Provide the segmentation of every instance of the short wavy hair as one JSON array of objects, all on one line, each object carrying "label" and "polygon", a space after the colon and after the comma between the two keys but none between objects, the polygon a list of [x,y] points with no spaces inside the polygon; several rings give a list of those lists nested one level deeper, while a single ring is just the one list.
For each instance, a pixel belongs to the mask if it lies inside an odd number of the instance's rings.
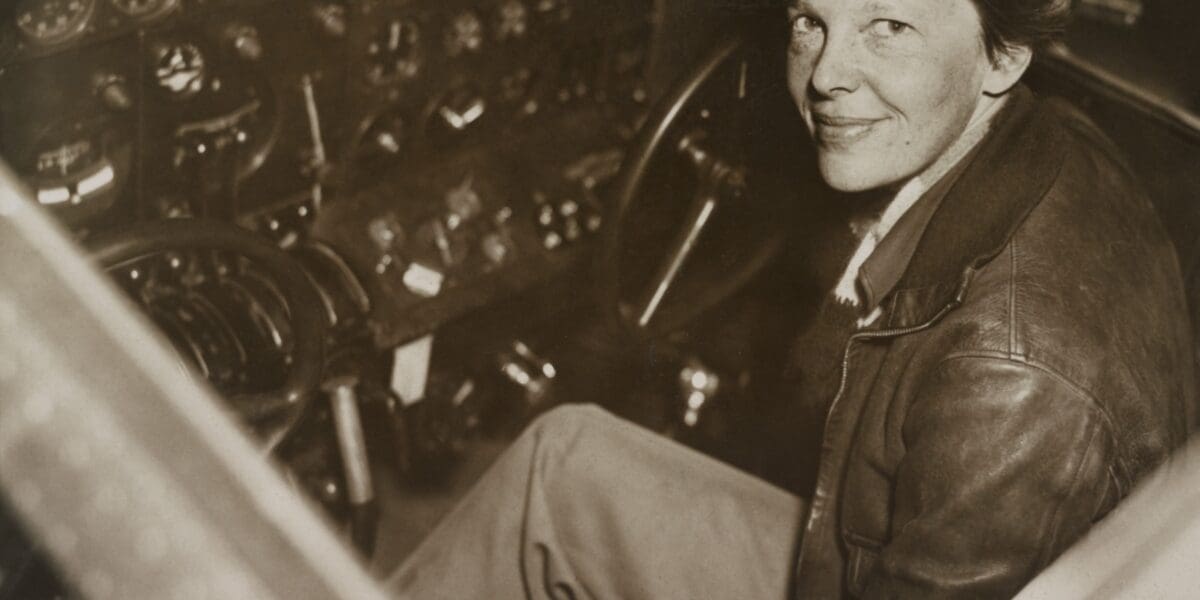
[{"label": "short wavy hair", "polygon": [[1020,47],[1027,47],[1037,52],[1058,39],[1066,29],[1070,19],[1072,0],[972,0],[976,6],[980,16],[983,32],[983,39],[988,56],[994,61],[998,59],[999,55]]}]

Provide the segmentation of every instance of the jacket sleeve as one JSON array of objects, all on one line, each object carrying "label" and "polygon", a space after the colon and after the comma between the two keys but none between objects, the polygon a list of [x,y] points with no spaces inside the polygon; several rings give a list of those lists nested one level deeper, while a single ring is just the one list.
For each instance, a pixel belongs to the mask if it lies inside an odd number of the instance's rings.
[{"label": "jacket sleeve", "polygon": [[1112,504],[1109,467],[1114,451],[1106,418],[1091,398],[1058,375],[1020,361],[987,356],[963,356],[945,360],[926,378],[902,426],[906,450],[896,477],[891,537],[866,575],[864,598],[1008,598],[1087,530]]}]

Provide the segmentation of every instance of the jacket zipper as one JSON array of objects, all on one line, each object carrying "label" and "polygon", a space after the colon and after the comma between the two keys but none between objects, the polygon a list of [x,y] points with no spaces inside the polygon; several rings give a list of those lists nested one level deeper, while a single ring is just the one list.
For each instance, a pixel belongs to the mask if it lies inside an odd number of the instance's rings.
[{"label": "jacket zipper", "polygon": [[897,328],[885,330],[854,333],[848,340],[844,349],[839,387],[827,413],[823,432],[823,436],[828,434],[828,429],[831,418],[845,390],[848,380],[848,371],[851,350],[856,341],[865,340],[871,340],[902,336],[920,332],[930,328],[938,322],[948,313],[959,305],[957,301],[946,305],[928,321],[922,324],[905,328]]},{"label": "jacket zipper", "polygon": [[[845,347],[841,368],[841,376],[838,390],[827,413],[823,429],[823,438],[827,436],[832,417],[843,395],[847,384],[850,354],[855,341],[877,339],[906,335],[919,332],[930,328],[943,318],[946,314],[958,307],[962,303],[957,300],[945,306],[927,322],[916,326],[875,331],[861,332],[851,335]],[[810,505],[805,525],[805,531],[811,531],[813,522],[822,511],[815,511],[815,505]],[[804,557],[806,545],[802,544],[796,563],[797,574],[800,566],[804,564]],[[813,497],[814,503],[820,495],[815,489]]]}]

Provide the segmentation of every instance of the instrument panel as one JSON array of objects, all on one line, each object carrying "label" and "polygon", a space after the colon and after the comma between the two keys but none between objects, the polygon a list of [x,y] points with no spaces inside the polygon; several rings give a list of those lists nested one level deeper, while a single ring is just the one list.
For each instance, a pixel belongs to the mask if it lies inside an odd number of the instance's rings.
[{"label": "instrument panel", "polygon": [[[658,18],[650,0],[26,0],[0,10],[0,157],[15,169],[39,202],[86,244],[139,223],[195,217],[252,230],[287,251],[314,286],[325,316],[323,383],[352,390],[371,417],[372,456],[383,455],[406,477],[437,477],[487,410],[494,425],[519,417],[545,397],[554,367],[519,339],[579,306],[603,218],[603,186],[614,174],[651,101],[647,79]],[[290,306],[268,273],[226,253],[179,250],[108,268],[109,273],[176,347],[178,357],[227,398],[275,389],[287,378],[297,340]],[[276,449],[294,481],[351,528],[351,538],[367,552],[371,544],[370,496],[341,476],[332,404],[320,401]],[[437,352],[413,359],[406,348],[431,345],[436,332]],[[429,382],[421,390],[404,382]]]},{"label": "instrument panel", "polygon": [[650,100],[647,82],[658,9],[652,0],[163,0],[21,0],[0,12],[0,155],[20,173],[39,201],[82,237],[137,220],[200,216],[230,221],[262,232],[286,248],[312,238],[342,254],[376,298],[375,339],[386,348],[509,293],[525,288],[578,260],[575,246],[602,228],[601,185],[611,177]]},{"label": "instrument panel", "polygon": [[[652,100],[648,80],[659,22],[659,0],[21,0],[0,4],[0,158],[18,173],[33,196],[86,247],[142,224],[174,219],[248,229],[282,249],[312,284],[324,315],[321,401],[301,420],[254,421],[262,406],[231,403],[269,442],[293,480],[350,527],[356,546],[370,552],[371,495],[342,475],[342,433],[333,433],[332,420],[353,418],[332,408],[339,397],[370,413],[372,453],[390,455],[401,474],[435,476],[488,407],[517,403],[495,422],[520,416],[544,396],[555,370],[520,338],[579,306],[604,213],[604,193]],[[176,347],[178,357],[228,399],[277,389],[291,373],[298,336],[292,307],[269,272],[231,250],[174,249],[104,268]],[[431,346],[436,331],[439,349],[423,358],[406,357],[409,347]]]}]

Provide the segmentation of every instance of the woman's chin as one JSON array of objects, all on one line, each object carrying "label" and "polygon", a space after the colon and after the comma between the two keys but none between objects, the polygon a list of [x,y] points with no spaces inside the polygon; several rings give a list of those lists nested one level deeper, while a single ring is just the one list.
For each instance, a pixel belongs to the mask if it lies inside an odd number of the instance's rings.
[{"label": "woman's chin", "polygon": [[826,164],[826,161],[821,161],[821,176],[829,186],[840,192],[864,192],[887,184],[887,182],[871,176],[870,169],[842,164]]},{"label": "woman's chin", "polygon": [[891,185],[896,182],[896,178],[878,169],[878,165],[872,161],[856,160],[840,160],[829,157],[821,157],[819,161],[819,168],[824,181],[834,190],[847,193],[862,192]]}]

